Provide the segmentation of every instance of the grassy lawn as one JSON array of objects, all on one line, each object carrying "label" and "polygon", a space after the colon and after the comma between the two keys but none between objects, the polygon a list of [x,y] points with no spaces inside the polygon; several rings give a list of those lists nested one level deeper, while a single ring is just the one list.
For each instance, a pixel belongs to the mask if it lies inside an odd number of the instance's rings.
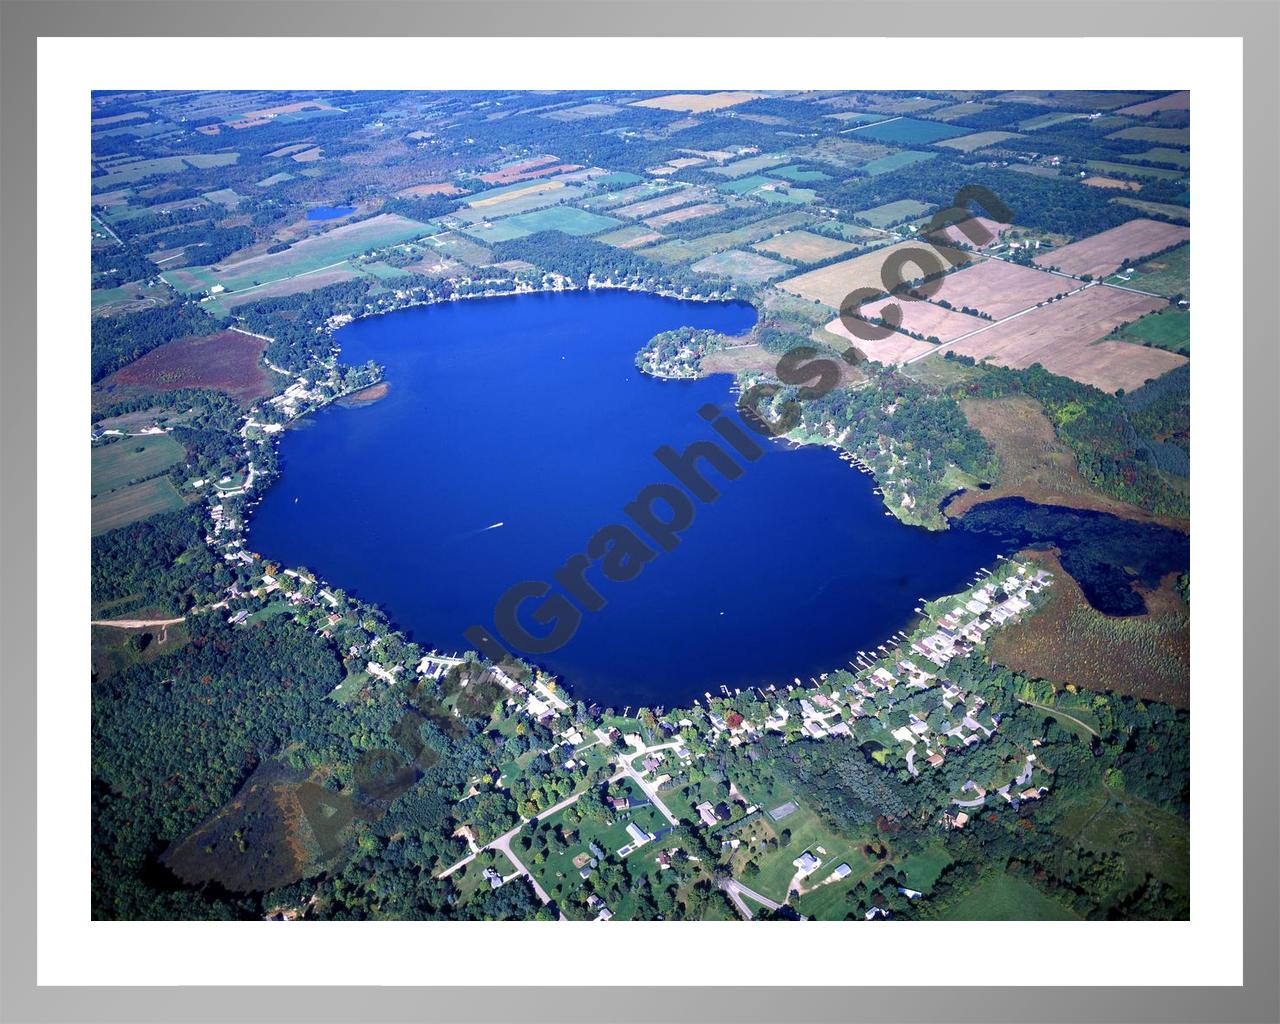
[{"label": "grassy lawn", "polygon": [[91,497],[115,490],[134,481],[150,477],[185,459],[185,448],[166,434],[139,437],[126,437],[112,443],[94,446],[91,458]]},{"label": "grassy lawn", "polygon": [[1051,921],[1074,920],[1078,917],[1066,906],[1053,899],[1029,883],[1007,874],[992,874],[983,879],[967,893],[948,908],[941,916],[943,920],[974,921]]},{"label": "grassy lawn", "polygon": [[895,862],[900,872],[905,878],[908,887],[927,893],[932,889],[942,871],[952,862],[952,858],[943,845],[939,843],[926,848],[918,853],[908,855]]},{"label": "grassy lawn", "polygon": [[369,673],[362,671],[353,673],[349,672],[340,684],[330,695],[332,699],[345,703],[359,694],[362,689],[372,678]]}]

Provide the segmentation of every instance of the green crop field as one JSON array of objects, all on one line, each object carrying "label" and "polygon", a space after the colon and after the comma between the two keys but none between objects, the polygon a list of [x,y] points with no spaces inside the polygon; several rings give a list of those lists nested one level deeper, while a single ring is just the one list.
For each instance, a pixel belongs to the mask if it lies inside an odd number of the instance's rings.
[{"label": "green crop field", "polygon": [[934,152],[905,150],[872,161],[862,166],[861,170],[868,175],[875,176],[935,158],[938,154]]},{"label": "green crop field", "polygon": [[1185,172],[1166,168],[1148,167],[1109,161],[1092,160],[1086,161],[1085,166],[1091,170],[1113,174],[1124,174],[1133,177],[1143,177],[1164,180],[1176,180],[1186,177]]},{"label": "green crop field", "polygon": [[95,497],[160,472],[185,459],[185,448],[167,434],[139,437],[126,437],[112,443],[95,446],[92,451],[91,464],[91,494]]},{"label": "green crop field", "polygon": [[905,117],[867,126],[859,129],[856,134],[858,138],[869,138],[878,142],[903,145],[928,144],[966,134],[968,129],[930,121],[926,121]]},{"label": "green crop field", "polygon": [[854,217],[878,228],[884,228],[890,225],[922,215],[932,209],[931,204],[912,199],[902,199],[854,213]]},{"label": "green crop field", "polygon": [[173,511],[183,506],[183,500],[168,476],[162,476],[141,483],[128,486],[93,497],[91,504],[92,532],[94,536],[162,512]]},{"label": "green crop field", "polygon": [[1183,355],[1190,356],[1190,315],[1188,311],[1171,307],[1150,314],[1120,329],[1114,336],[1121,340],[1141,344],[1147,344]]},{"label": "green crop field", "polygon": [[753,284],[759,284],[783,273],[792,271],[793,267],[789,264],[756,254],[734,250],[728,250],[707,257],[693,264],[691,269],[696,272],[720,275]]},{"label": "green crop field", "polygon": [[793,164],[783,167],[774,168],[770,173],[775,176],[794,182],[806,182],[830,180],[832,176],[823,171],[815,169],[805,169],[798,165]]},{"label": "green crop field", "polygon": [[699,259],[715,252],[759,241],[780,232],[809,223],[814,219],[813,215],[803,211],[793,211],[762,219],[733,230],[702,236],[692,239],[676,239],[648,248],[635,250],[641,255],[666,263],[676,263]]},{"label": "green crop field", "polygon": [[576,236],[586,236],[595,234],[622,224],[618,219],[586,211],[570,206],[560,205],[503,218],[492,223],[474,224],[464,229],[465,233],[485,243],[489,243],[525,237],[538,232],[553,230]]},{"label": "green crop field", "polygon": [[423,236],[430,232],[430,226],[396,214],[382,214],[372,218],[343,225],[328,231],[303,238],[282,252],[258,255],[232,264],[184,268],[164,273],[163,278],[177,289],[188,293],[204,291],[218,284],[232,292],[313,272],[369,251]]}]

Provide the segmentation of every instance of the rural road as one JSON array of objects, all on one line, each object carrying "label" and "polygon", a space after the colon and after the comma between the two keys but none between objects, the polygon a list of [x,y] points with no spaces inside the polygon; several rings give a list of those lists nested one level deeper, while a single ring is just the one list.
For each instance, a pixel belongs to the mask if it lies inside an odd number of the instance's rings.
[{"label": "rural road", "polygon": [[1019,698],[1019,703],[1037,708],[1047,712],[1056,717],[1062,717],[1077,724],[1094,737],[1100,737],[1099,733],[1083,721],[1058,709]]},{"label": "rural road", "polygon": [[778,910],[781,905],[776,902],[765,897],[732,878],[719,881],[718,886],[726,893],[742,915],[749,920],[754,917],[754,913],[743,900],[743,896],[750,898],[758,904],[774,911]]},{"label": "rural road", "polygon": [[91,620],[91,625],[104,626],[129,629],[159,626],[177,625],[185,621],[185,616],[176,618],[147,620],[139,619],[100,620]]}]

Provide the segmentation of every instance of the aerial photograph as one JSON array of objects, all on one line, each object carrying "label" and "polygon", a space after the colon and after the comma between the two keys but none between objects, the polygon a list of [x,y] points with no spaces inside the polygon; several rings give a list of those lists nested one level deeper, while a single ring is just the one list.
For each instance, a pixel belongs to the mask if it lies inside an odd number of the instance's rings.
[{"label": "aerial photograph", "polygon": [[91,95],[90,438],[91,489],[92,913],[94,921],[1188,921],[1190,914],[1190,91],[686,91],[109,91]]}]

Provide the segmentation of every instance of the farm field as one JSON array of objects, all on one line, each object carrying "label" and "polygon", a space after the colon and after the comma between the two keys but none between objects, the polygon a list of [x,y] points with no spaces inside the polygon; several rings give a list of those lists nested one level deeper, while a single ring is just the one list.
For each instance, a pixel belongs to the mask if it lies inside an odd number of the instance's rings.
[{"label": "farm field", "polygon": [[929,118],[950,122],[996,108],[997,104],[974,101],[970,100],[939,108],[930,112]]},{"label": "farm field", "polygon": [[660,232],[648,229],[644,226],[638,225],[629,225],[599,236],[596,240],[619,248],[628,249],[650,244],[659,241],[663,238]]},{"label": "farm field", "polygon": [[859,138],[869,138],[874,141],[897,145],[930,144],[965,134],[967,129],[930,121],[919,120],[906,117],[899,118],[862,127],[856,133]]},{"label": "farm field", "polygon": [[422,183],[402,189],[397,192],[397,196],[414,197],[430,196],[434,195],[453,196],[466,194],[466,190],[451,182],[446,181]]},{"label": "farm field", "polygon": [[968,217],[956,224],[948,224],[924,237],[979,248],[985,248],[998,243],[1004,234],[1012,225],[998,222],[983,216]]},{"label": "farm field", "polygon": [[[886,259],[896,252],[924,249],[937,251],[941,263],[948,265],[953,261],[957,265],[970,262],[973,256],[950,247],[915,241],[899,243],[782,281],[777,286],[788,292],[819,302],[835,310],[840,309],[843,300],[851,291],[861,288],[873,288],[879,291],[886,290],[883,275]],[[901,276],[914,271],[904,271]]]},{"label": "farm field", "polygon": [[231,292],[308,273],[378,248],[420,237],[429,230],[426,225],[396,214],[380,214],[369,219],[343,225],[326,232],[306,237],[282,252],[255,256],[230,264],[179,269],[163,275],[173,286],[188,293],[206,290],[218,283]]},{"label": "farm field", "polygon": [[1140,218],[1069,244],[1035,257],[1033,261],[1037,266],[1056,269],[1074,276],[1092,274],[1096,279],[1112,273],[1127,260],[1133,261],[1188,239],[1191,232],[1185,227],[1148,219]]},{"label": "farm field", "polygon": [[1150,314],[1120,329],[1113,337],[1140,345],[1150,345],[1185,356],[1190,356],[1190,312],[1170,307]]},{"label": "farm field", "polygon": [[1186,128],[1173,128],[1150,126],[1140,126],[1121,129],[1108,135],[1108,139],[1139,141],[1185,147],[1190,145],[1190,130]]},{"label": "farm field", "polygon": [[1190,245],[1188,244],[1137,265],[1132,273],[1122,276],[1114,276],[1111,281],[1170,297],[1178,294],[1190,300]]},{"label": "farm field", "polygon": [[902,330],[911,334],[918,334],[927,339],[932,337],[942,342],[948,342],[987,325],[989,321],[952,310],[928,301],[916,301],[897,297],[874,300],[859,307],[858,316],[870,320],[882,316],[887,306],[897,305],[899,312],[890,315],[900,317]]},{"label": "farm field", "polygon": [[637,101],[631,105],[666,110],[699,113],[722,109],[763,97],[763,93],[742,91],[722,91],[713,93],[697,94],[678,93]]},{"label": "farm field", "polygon": [[790,162],[791,157],[785,154],[761,154],[727,164],[722,166],[707,168],[707,172],[728,178],[736,178]]},{"label": "farm field", "polygon": [[832,176],[824,171],[813,169],[806,169],[798,165],[793,164],[783,167],[775,167],[770,172],[773,176],[782,178],[792,182],[802,183],[807,182],[830,180]]},{"label": "farm field", "polygon": [[657,229],[668,225],[719,213],[725,209],[724,204],[709,202],[680,208],[662,213],[644,220],[644,224],[653,229]]},{"label": "farm field", "polygon": [[146,160],[140,160],[113,166],[104,173],[90,178],[93,192],[108,191],[125,184],[129,184],[151,176],[177,174],[187,170],[223,166],[235,163],[239,159],[240,153],[215,153],[165,157]]},{"label": "farm field", "polygon": [[206,307],[211,314],[225,314],[244,304],[264,299],[313,291],[328,285],[356,279],[362,275],[350,261],[343,261],[335,265],[258,286],[251,287],[235,292],[220,292],[205,301]]},{"label": "farm field", "polygon": [[173,511],[183,506],[184,502],[168,476],[163,476],[94,496],[91,502],[92,534],[95,536],[162,512]]},{"label": "farm field", "polygon": [[955,344],[951,351],[1013,368],[1024,368],[1038,362],[1048,370],[1112,393],[1121,388],[1130,391],[1186,362],[1184,358],[1162,350],[1109,341],[1097,341],[1121,323],[1131,321],[1164,305],[1162,300],[1097,284],[1077,293],[998,324]]},{"label": "farm field", "polygon": [[934,205],[913,199],[905,199],[891,202],[854,213],[852,216],[877,228],[885,228],[903,221],[918,217],[932,210]]},{"label": "farm field", "polygon": [[95,497],[128,485],[132,481],[152,476],[183,460],[187,454],[182,445],[165,433],[135,437],[125,437],[113,442],[93,446],[91,462],[91,496]]},{"label": "farm field", "polygon": [[672,190],[637,202],[614,208],[610,211],[611,215],[629,219],[641,219],[680,206],[709,198],[714,193],[699,187]]},{"label": "farm field", "polygon": [[760,284],[792,269],[788,264],[753,253],[739,250],[728,250],[711,255],[693,264],[690,269],[696,272],[725,276],[751,284]]},{"label": "farm field", "polygon": [[1066,112],[1056,112],[1037,115],[1018,123],[1017,128],[1022,131],[1033,131],[1062,124],[1070,121],[1082,119],[1088,115],[1080,113]]},{"label": "farm field", "polygon": [[943,277],[930,297],[933,302],[945,301],[957,308],[967,306],[989,315],[998,320],[1076,287],[1076,283],[1040,270],[1000,260],[982,260]]},{"label": "farm field", "polygon": [[1184,170],[1190,168],[1190,153],[1185,150],[1166,147],[1154,147],[1139,154],[1133,154],[1129,159],[1140,160],[1171,166]]},{"label": "farm field", "polygon": [[1141,183],[1095,175],[1081,179],[1081,184],[1092,187],[1132,191],[1141,191]]},{"label": "farm field", "polygon": [[178,340],[161,345],[113,373],[102,382],[101,391],[116,398],[134,394],[190,388],[206,388],[224,392],[246,404],[271,393],[269,373],[260,360],[267,343],[262,339],[232,330],[209,335]]},{"label": "farm field", "polygon": [[893,153],[890,147],[868,140],[861,140],[856,137],[856,129],[845,129],[845,134],[823,138],[806,149],[792,149],[793,157],[831,165],[850,170],[857,169],[873,161]]},{"label": "farm field", "polygon": [[678,263],[701,258],[722,250],[736,247],[762,240],[780,232],[807,224],[813,220],[813,215],[803,211],[793,211],[767,217],[732,230],[706,235],[691,239],[674,239],[651,248],[640,250],[642,255],[663,262]]},{"label": "farm field", "polygon": [[[834,335],[847,344],[852,344],[870,360],[885,365],[900,365],[913,358],[934,351],[936,346],[927,342],[914,339],[899,332],[894,332],[882,339],[864,339],[855,336],[845,327],[841,319],[837,318],[826,325],[825,331]],[[833,341],[832,344],[839,348],[839,342]]]},{"label": "farm field", "polygon": [[1184,223],[1190,224],[1190,213],[1189,208],[1172,204],[1155,202],[1127,197],[1118,197],[1111,202],[1133,207],[1147,213],[1161,216]]},{"label": "farm field", "polygon": [[846,252],[855,247],[853,243],[833,239],[802,230],[788,232],[754,244],[753,248],[761,252],[771,253],[799,263],[810,263],[825,260]]},{"label": "farm field", "polygon": [[1158,167],[1152,167],[1113,161],[1091,160],[1085,162],[1085,168],[1106,174],[1126,174],[1133,177],[1147,178],[1163,180],[1178,180],[1187,177],[1184,171]]},{"label": "farm field", "polygon": [[455,210],[449,218],[463,224],[472,224],[547,207],[556,204],[570,204],[587,194],[589,190],[583,186],[567,185],[557,182],[557,189],[533,189],[505,195],[495,202],[466,209]]},{"label": "farm field", "polygon": [[542,231],[554,230],[577,236],[587,236],[620,226],[622,222],[615,218],[593,213],[570,206],[559,205],[506,217],[491,223],[474,224],[464,229],[465,232],[483,243],[503,241],[527,236]]},{"label": "farm field", "polygon": [[1013,139],[1022,138],[1018,133],[1003,131],[994,130],[979,132],[958,137],[938,140],[938,145],[968,153],[982,148]]},{"label": "farm field", "polygon": [[875,176],[897,170],[903,167],[933,159],[938,155],[934,152],[911,150],[904,150],[869,162],[862,166],[861,170],[868,175]]},{"label": "farm field", "polygon": [[563,188],[565,183],[556,181],[536,182],[507,184],[473,194],[465,202],[470,208],[479,208],[497,205],[525,196],[542,194]]},{"label": "farm field", "polygon": [[1117,113],[1131,116],[1144,117],[1165,110],[1190,110],[1190,96],[1188,91],[1174,92],[1163,97],[1139,103],[1120,109]]}]

